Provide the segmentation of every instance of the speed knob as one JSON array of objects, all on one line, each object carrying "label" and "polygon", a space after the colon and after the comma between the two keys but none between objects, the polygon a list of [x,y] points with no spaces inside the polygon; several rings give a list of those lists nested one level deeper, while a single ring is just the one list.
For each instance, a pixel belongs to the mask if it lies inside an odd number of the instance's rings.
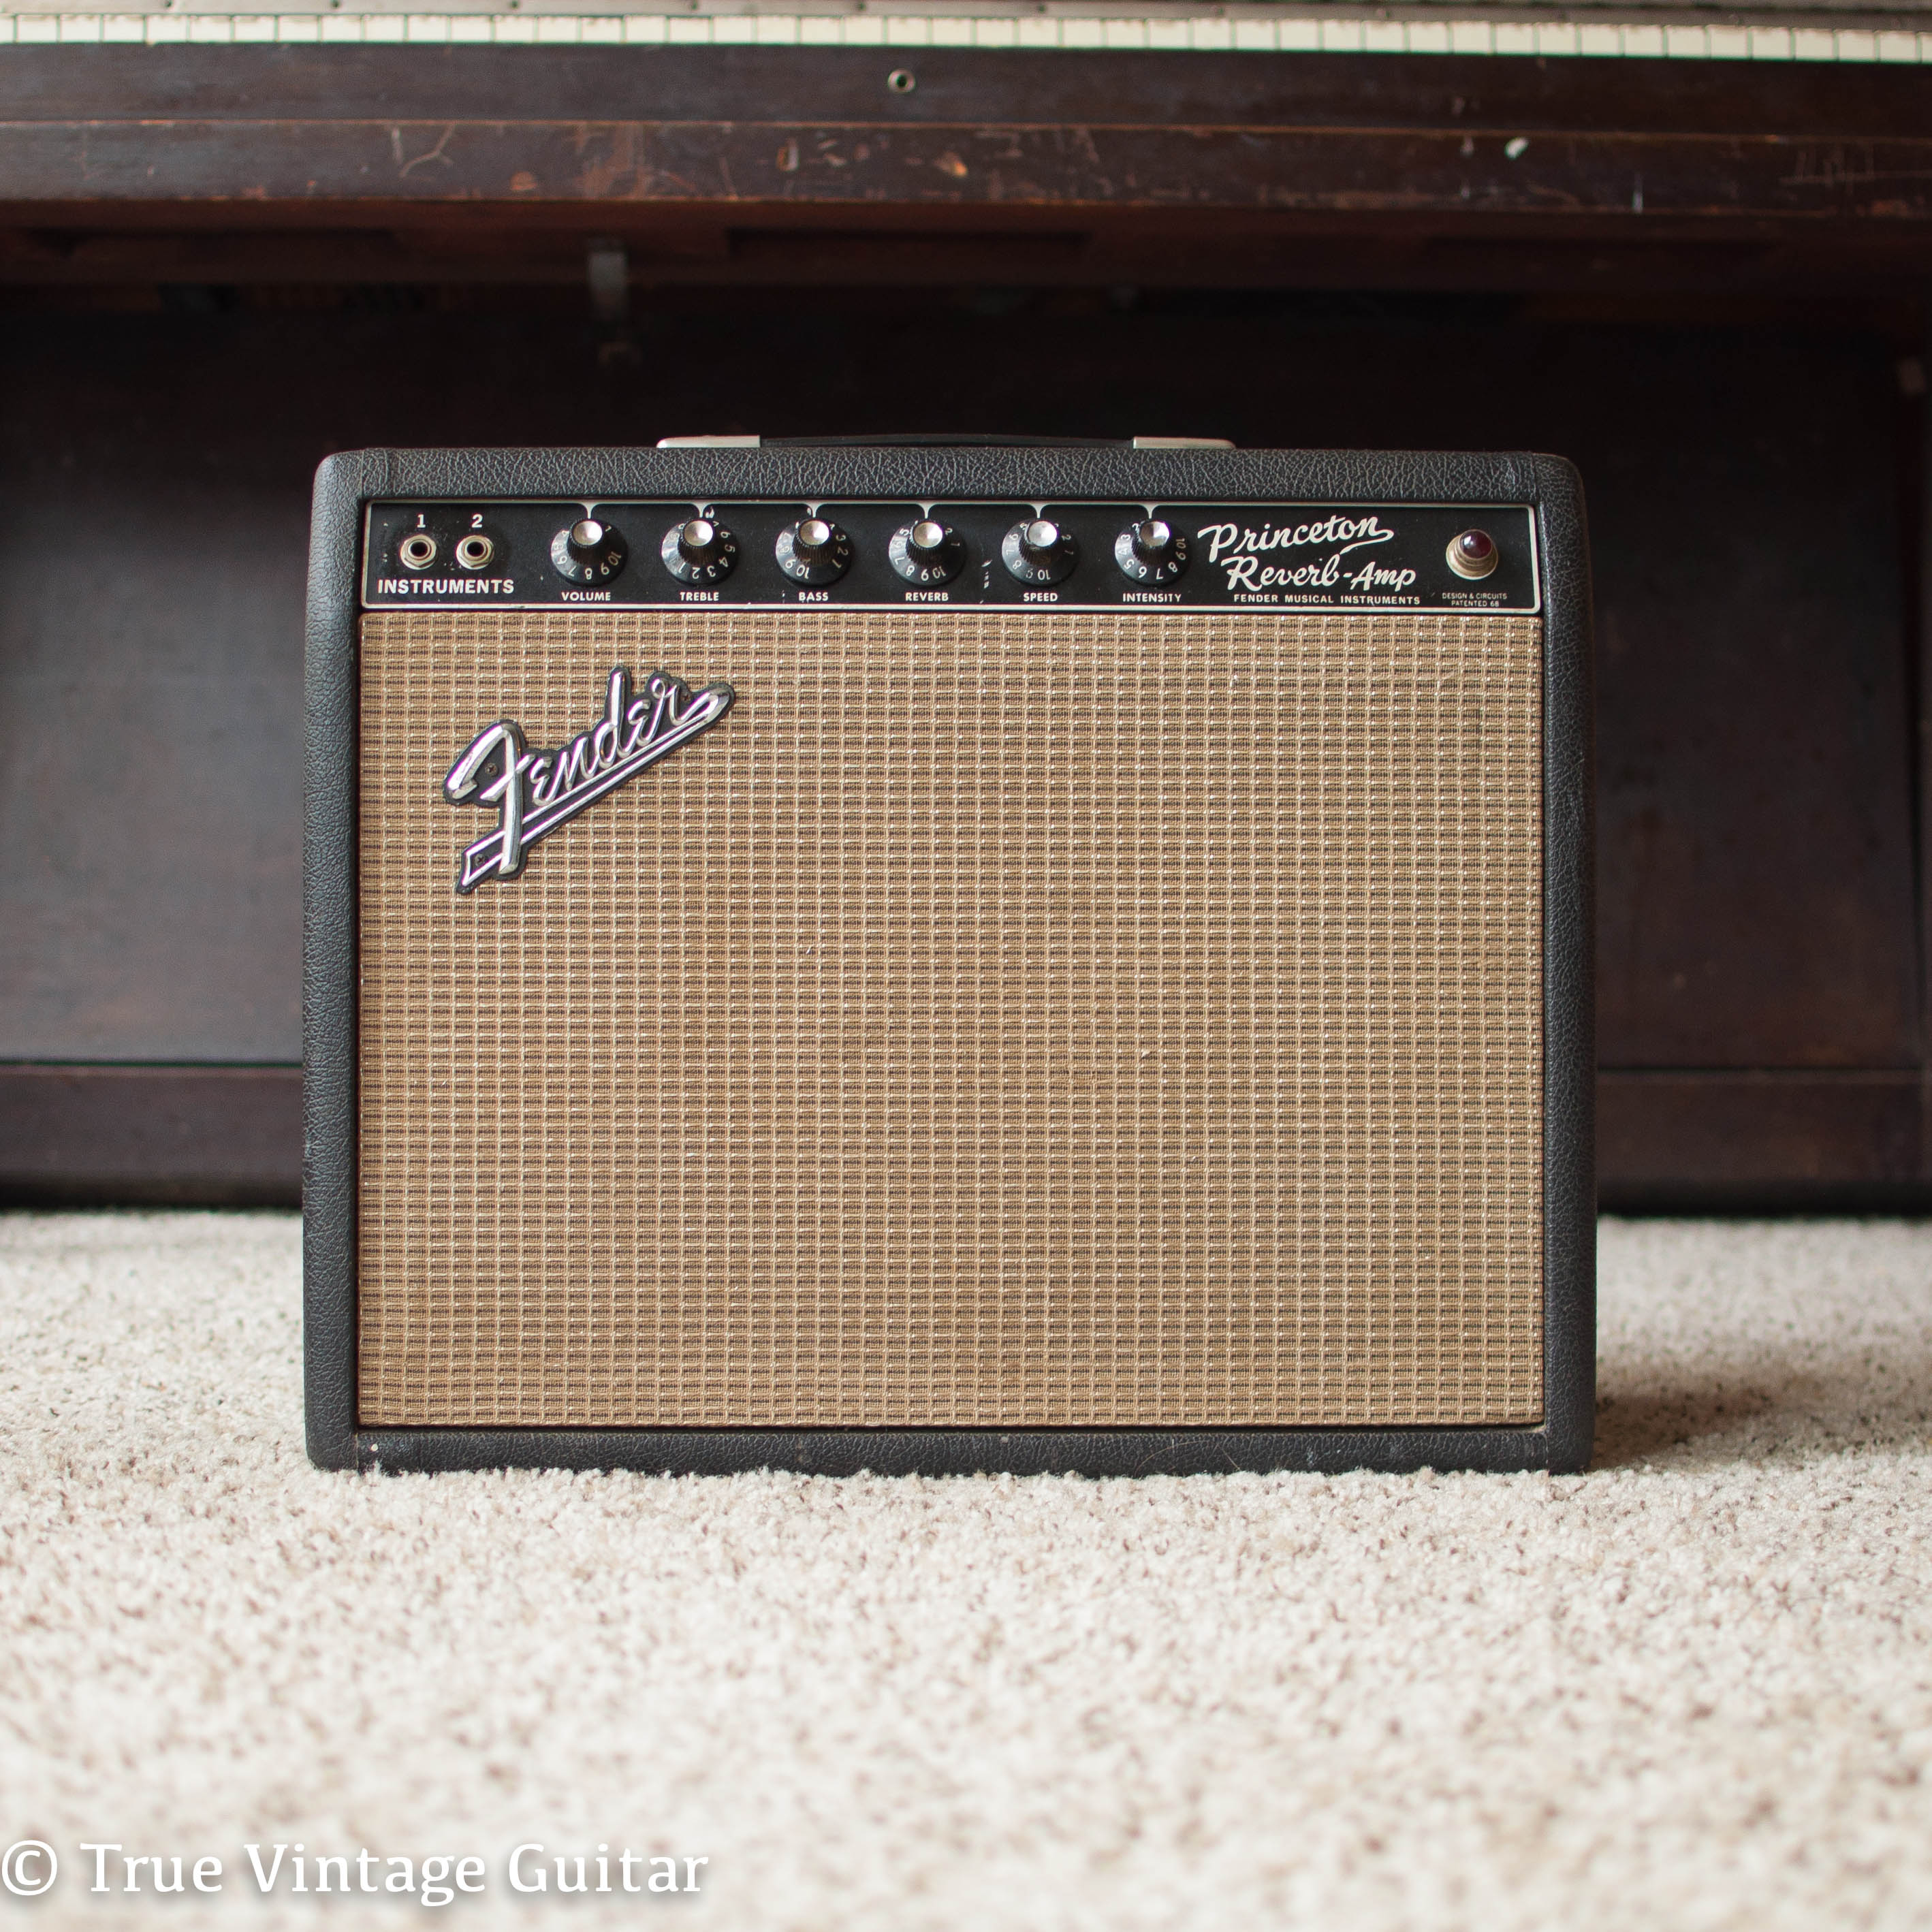
[{"label": "speed knob", "polygon": [[782,532],[776,542],[776,560],[784,574],[801,586],[818,586],[832,584],[844,575],[851,563],[854,553],[850,538],[842,528],[823,518],[809,516]]},{"label": "speed knob", "polygon": [[967,558],[964,542],[952,527],[928,518],[902,526],[895,532],[888,546],[888,556],[896,572],[909,584],[928,587],[949,583],[961,572]]},{"label": "speed knob", "polygon": [[1171,582],[1184,572],[1190,557],[1190,539],[1163,520],[1155,518],[1136,524],[1120,534],[1114,544],[1114,559],[1122,573],[1136,583],[1156,585]]},{"label": "speed knob", "polygon": [[738,561],[739,548],[735,536],[712,518],[698,515],[666,531],[661,545],[661,559],[671,574],[682,582],[703,585],[718,583],[730,574]]},{"label": "speed knob", "polygon": [[619,532],[596,518],[586,517],[555,535],[550,550],[551,564],[559,574],[571,583],[590,585],[607,582],[622,571],[628,558],[628,544]]},{"label": "speed knob", "polygon": [[1009,572],[1020,582],[1033,586],[1058,584],[1070,574],[1078,562],[1078,549],[1073,537],[1052,520],[1040,518],[1016,524],[1006,533],[1001,546],[1002,559]]}]

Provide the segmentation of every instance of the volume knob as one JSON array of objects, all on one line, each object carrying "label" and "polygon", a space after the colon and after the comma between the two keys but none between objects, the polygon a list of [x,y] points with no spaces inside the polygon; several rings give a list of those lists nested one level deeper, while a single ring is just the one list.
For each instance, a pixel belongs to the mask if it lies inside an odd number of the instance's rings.
[{"label": "volume knob", "polygon": [[808,517],[781,533],[776,543],[776,559],[782,571],[794,581],[815,587],[835,582],[849,568],[854,554],[850,537],[839,526],[821,518]]},{"label": "volume knob", "polygon": [[1015,525],[1006,534],[1002,543],[1002,559],[1010,574],[1023,584],[1036,586],[1058,584],[1070,574],[1078,563],[1078,547],[1072,536],[1051,520],[1040,518]]},{"label": "volume knob", "polygon": [[950,582],[964,567],[966,556],[964,542],[952,527],[927,517],[899,528],[890,541],[887,554],[895,571],[904,580],[914,586],[932,586]]},{"label": "volume knob", "polygon": [[668,570],[680,581],[699,584],[716,584],[730,574],[737,562],[739,548],[734,535],[714,519],[700,515],[667,531],[661,544],[661,558]]},{"label": "volume knob", "polygon": [[555,534],[550,551],[553,568],[568,581],[580,584],[596,584],[608,581],[622,571],[628,558],[628,546],[622,534],[596,518],[586,517]]},{"label": "volume knob", "polygon": [[1178,578],[1186,568],[1190,554],[1190,539],[1163,520],[1153,518],[1122,532],[1114,542],[1114,560],[1123,574],[1137,584],[1162,584]]}]

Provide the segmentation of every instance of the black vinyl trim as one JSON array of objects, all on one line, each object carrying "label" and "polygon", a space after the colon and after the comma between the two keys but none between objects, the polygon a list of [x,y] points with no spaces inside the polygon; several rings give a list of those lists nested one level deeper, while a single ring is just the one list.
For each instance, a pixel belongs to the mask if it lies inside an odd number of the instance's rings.
[{"label": "black vinyl trim", "polygon": [[357,962],[356,866],[358,709],[356,610],[361,506],[376,461],[353,456],[330,459],[318,472],[313,518],[304,674],[304,1335],[308,1450],[322,1467],[356,1466],[356,1399]]},{"label": "black vinyl trim", "polygon": [[1504,1472],[1548,1467],[1545,1428],[1521,1429],[1160,1430],[485,1430],[370,1428],[356,1432],[353,1465],[367,1474],[527,1466],[577,1469],[628,1468],[669,1474],[724,1474],[755,1468],[779,1468],[828,1475],[1072,1474],[1098,1478],[1281,1470],[1330,1474],[1366,1468],[1401,1472],[1426,1468]]},{"label": "black vinyl trim", "polygon": [[1537,504],[1544,566],[1544,1155],[1545,1410],[1549,1468],[1562,1473],[1587,1468],[1593,1444],[1595,1382],[1595,1166],[1594,656],[1587,525],[1580,478],[1567,461],[1541,458]]},{"label": "black vinyl trim", "polygon": [[[1567,461],[1540,455],[1220,450],[1138,451],[1114,446],[920,448],[873,445],[687,449],[365,452],[330,458],[316,479],[307,639],[304,886],[304,1345],[309,1454],[321,1467],[394,1472],[526,1466],[719,1473],[772,1466],[824,1474],[1075,1473],[1096,1476],[1256,1469],[1583,1469],[1590,1460],[1594,1400],[1593,716],[1589,572],[1581,482]],[[357,578],[362,506],[371,499],[511,496],[833,497],[862,493],[916,497],[1528,503],[1537,509],[1544,580],[1544,1277],[1545,1418],[1523,1429],[1150,1430],[362,1429],[356,1416]]]}]

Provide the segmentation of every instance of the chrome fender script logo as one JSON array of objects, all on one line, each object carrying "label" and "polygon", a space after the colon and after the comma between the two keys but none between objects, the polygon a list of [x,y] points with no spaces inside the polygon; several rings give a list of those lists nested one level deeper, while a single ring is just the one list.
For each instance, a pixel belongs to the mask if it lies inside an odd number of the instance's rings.
[{"label": "chrome fender script logo", "polygon": [[610,672],[604,712],[599,721],[556,751],[530,750],[518,724],[502,719],[482,730],[450,767],[442,789],[450,804],[496,809],[498,826],[464,849],[456,882],[457,892],[466,894],[488,878],[512,879],[521,872],[530,848],[598,800],[716,722],[733,702],[736,693],[727,682],[712,682],[696,691],[662,670],[649,675],[639,695],[632,696],[629,674],[620,666]]}]

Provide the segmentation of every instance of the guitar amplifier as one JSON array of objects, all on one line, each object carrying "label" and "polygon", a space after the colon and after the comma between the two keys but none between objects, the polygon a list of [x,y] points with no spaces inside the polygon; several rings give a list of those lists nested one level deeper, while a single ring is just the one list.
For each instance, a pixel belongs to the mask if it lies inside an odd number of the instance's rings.
[{"label": "guitar amplifier", "polygon": [[324,1466],[404,1469],[519,1464],[692,1471],[1178,1472],[1231,1468],[1582,1468],[1589,1457],[1594,1384],[1590,658],[1586,538],[1575,473],[1550,457],[1240,452],[1222,445],[768,444],[722,437],[644,450],[362,452],[326,463],[316,492],[307,686],[305,1334],[310,1454]]}]

